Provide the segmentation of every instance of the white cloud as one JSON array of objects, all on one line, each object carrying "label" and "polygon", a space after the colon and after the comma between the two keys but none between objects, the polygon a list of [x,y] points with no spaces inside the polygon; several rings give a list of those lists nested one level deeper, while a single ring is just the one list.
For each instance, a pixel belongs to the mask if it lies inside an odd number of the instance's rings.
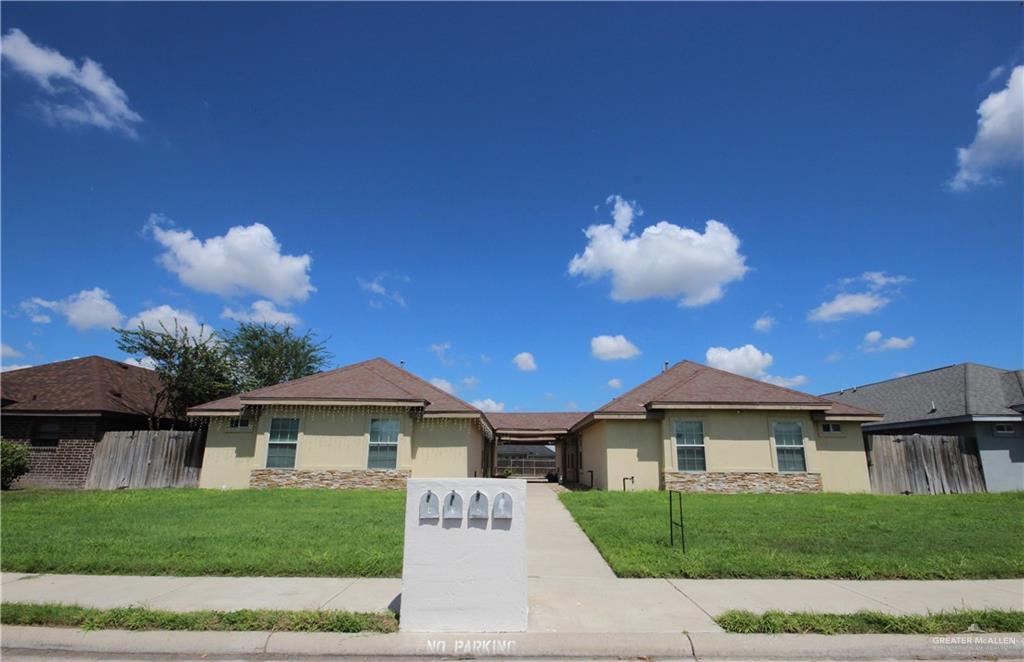
[{"label": "white cloud", "polygon": [[[808,319],[812,321],[832,322],[858,315],[870,314],[880,310],[890,303],[891,294],[898,291],[898,285],[912,282],[909,277],[902,275],[891,275],[884,271],[867,271],[858,276],[841,279],[839,284],[842,291],[832,299],[823,303],[808,313]],[[867,290],[862,292],[848,292],[844,290],[852,285],[856,285]]]},{"label": "white cloud", "polygon": [[455,386],[449,381],[444,379],[435,377],[430,380],[430,383],[434,386],[450,394],[454,394],[456,390]]},{"label": "white cloud", "polygon": [[200,338],[208,336],[213,330],[203,326],[194,313],[186,310],[179,310],[164,304],[159,306],[142,311],[128,320],[127,327],[131,329],[138,329],[144,325],[147,329],[155,331],[167,330],[173,332],[176,326],[182,329],[187,329],[193,337]]},{"label": "white cloud", "polygon": [[875,312],[886,306],[890,301],[887,297],[874,293],[860,293],[854,294],[842,293],[831,300],[823,303],[809,313],[808,318],[812,321],[819,321],[830,322],[842,320],[850,316],[868,314]]},{"label": "white cloud", "polygon": [[513,358],[513,362],[520,371],[528,372],[537,370],[537,365],[534,356],[529,352],[521,352]]},{"label": "white cloud", "polygon": [[591,347],[592,355],[598,359],[606,361],[610,360],[629,359],[634,357],[640,354],[640,350],[622,334],[614,336],[604,335],[591,338]]},{"label": "white cloud", "polygon": [[612,282],[612,299],[619,301],[633,301],[651,298],[678,298],[681,306],[701,306],[721,298],[728,283],[741,278],[746,272],[745,257],[739,253],[739,240],[726,225],[714,220],[708,220],[703,233],[664,221],[645,228],[639,236],[631,232],[630,227],[636,212],[634,205],[614,195],[608,202],[614,205],[612,210],[613,224],[592,225],[584,231],[589,243],[583,253],[574,256],[569,265],[569,274],[596,279],[610,273]]},{"label": "white cloud", "polygon": [[774,317],[767,315],[763,315],[754,322],[753,329],[760,332],[768,332],[775,326],[776,322]]},{"label": "white cloud", "polygon": [[635,217],[643,216],[643,210],[638,207],[636,201],[628,201],[622,198],[621,195],[613,195],[606,198],[606,204],[612,207],[611,215],[614,222],[614,228],[621,233],[627,233]]},{"label": "white cloud", "polygon": [[911,279],[903,275],[890,275],[883,271],[870,271],[862,273],[859,278],[845,279],[843,283],[848,284],[859,281],[865,282],[871,291],[877,291],[897,285],[908,283]]},{"label": "white cloud", "polygon": [[843,355],[840,351],[833,351],[824,358],[824,362],[829,363],[835,363],[843,359]]},{"label": "white cloud", "polygon": [[430,351],[435,354],[439,361],[446,365],[451,365],[453,362],[447,354],[448,350],[453,346],[450,342],[433,343],[430,347]]},{"label": "white cloud", "polygon": [[105,73],[100,63],[85,57],[80,65],[55,50],[35,43],[19,29],[13,28],[0,39],[0,56],[18,72],[32,79],[41,89],[46,97],[38,99],[34,105],[45,122],[62,126],[87,125],[118,132],[136,138],[136,125],[142,122],[142,117],[129,107],[127,94]]},{"label": "white cloud", "polygon": [[731,350],[724,347],[711,347],[706,352],[707,363],[712,367],[748,377],[760,378],[773,363],[773,358],[771,354],[762,352],[752,344],[748,344]]},{"label": "white cloud", "polygon": [[880,331],[874,330],[865,335],[863,344],[861,346],[862,350],[866,352],[871,352],[908,349],[913,347],[916,342],[915,336],[902,337],[891,336],[883,339],[883,335]]},{"label": "white cloud", "polygon": [[145,356],[140,359],[136,359],[133,357],[126,357],[121,361],[124,363],[145,369],[154,370],[156,366],[155,362],[152,358]]},{"label": "white cloud", "polygon": [[182,283],[197,290],[227,297],[251,294],[262,296],[279,304],[305,300],[316,288],[311,284],[309,275],[312,259],[309,255],[283,255],[281,246],[270,229],[261,223],[231,227],[225,235],[200,240],[189,230],[178,230],[168,225],[170,221],[154,213],[146,224],[146,230],[167,250],[159,256],[160,263],[167,269],[178,276]]},{"label": "white cloud", "polygon": [[985,83],[991,83],[995,81],[1003,76],[1007,70],[1007,66],[1003,65],[999,65],[990,70]]},{"label": "white cloud", "polygon": [[957,148],[958,171],[948,183],[950,190],[961,192],[969,190],[980,185],[999,182],[993,173],[1002,167],[1021,162],[1024,158],[1024,64],[1013,68],[1004,89],[991,93],[978,107],[977,132],[970,146]]},{"label": "white cloud", "polygon": [[490,356],[485,354],[481,354],[479,358],[480,358],[480,362],[483,364],[487,364],[491,362],[491,358]]},{"label": "white cloud", "polygon": [[485,412],[502,412],[505,408],[505,404],[502,402],[497,402],[490,398],[487,398],[482,400],[475,400],[471,402],[472,406]]},{"label": "white cloud", "polygon": [[763,352],[751,344],[740,347],[729,349],[722,347],[710,347],[706,353],[706,361],[709,366],[776,385],[789,387],[803,384],[807,382],[807,377],[803,375],[798,375],[791,377],[783,377],[768,374],[767,370],[774,362],[773,356],[767,352]]},{"label": "white cloud", "polygon": [[6,343],[0,343],[0,358],[16,358],[23,357],[24,354]]},{"label": "white cloud", "polygon": [[905,338],[895,337],[889,337],[884,340],[879,347],[881,351],[890,350],[898,350],[911,348],[916,344],[916,339],[914,336],[904,337]]},{"label": "white cloud", "polygon": [[295,326],[301,324],[300,318],[294,314],[277,308],[273,301],[263,300],[257,300],[252,303],[248,310],[225,308],[220,317],[238,322],[249,322]]},{"label": "white cloud", "polygon": [[4,364],[0,366],[0,372],[5,372],[27,368],[33,367],[32,364]]},{"label": "white cloud", "polygon": [[608,386],[613,389],[621,389],[623,385],[621,380],[618,378],[611,378],[607,383]]},{"label": "white cloud", "polygon": [[370,306],[377,308],[382,308],[385,302],[390,301],[402,307],[406,307],[406,301],[401,293],[394,289],[390,289],[384,285],[385,279],[397,279],[407,283],[409,278],[400,276],[393,276],[389,274],[381,274],[371,280],[366,280],[361,278],[357,278],[357,283],[361,289],[371,295]]},{"label": "white cloud", "polygon": [[101,288],[97,287],[90,290],[83,290],[62,300],[46,300],[39,297],[34,297],[21,303],[21,308],[29,315],[33,322],[42,323],[50,323],[51,317],[42,311],[46,310],[63,315],[67,318],[68,323],[79,331],[95,328],[111,328],[120,324],[124,316],[110,299],[109,293]]},{"label": "white cloud", "polygon": [[479,385],[480,381],[477,377],[473,376],[469,376],[461,379],[461,383],[469,390],[473,390]]}]

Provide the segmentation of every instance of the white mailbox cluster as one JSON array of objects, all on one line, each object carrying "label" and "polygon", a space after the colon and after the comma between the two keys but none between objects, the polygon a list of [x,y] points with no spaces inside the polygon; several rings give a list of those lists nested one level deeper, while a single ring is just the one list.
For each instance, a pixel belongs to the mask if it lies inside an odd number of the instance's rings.
[{"label": "white mailbox cluster", "polygon": [[[443,520],[462,520],[464,512],[464,501],[461,495],[453,489],[450,493],[441,497],[428,489],[420,496],[419,507],[419,517],[421,524],[440,519],[443,513]],[[478,489],[469,497],[468,518],[474,520],[487,520],[489,516],[495,520],[512,520],[513,508],[513,498],[506,492],[502,491],[495,496],[493,510],[489,512],[487,495]]]},{"label": "white mailbox cluster", "polygon": [[460,479],[410,479],[407,489],[403,582],[400,628],[410,632],[522,632],[527,628],[526,503],[526,481],[510,479],[464,478]]}]

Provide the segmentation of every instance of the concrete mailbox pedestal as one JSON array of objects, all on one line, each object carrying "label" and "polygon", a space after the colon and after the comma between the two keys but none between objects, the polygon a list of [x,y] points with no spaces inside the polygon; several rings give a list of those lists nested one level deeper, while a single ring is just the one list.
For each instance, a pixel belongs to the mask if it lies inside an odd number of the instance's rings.
[{"label": "concrete mailbox pedestal", "polygon": [[526,531],[527,505],[525,480],[466,478],[462,479],[412,479],[408,481],[400,629],[409,632],[514,632],[526,630],[528,617]]}]

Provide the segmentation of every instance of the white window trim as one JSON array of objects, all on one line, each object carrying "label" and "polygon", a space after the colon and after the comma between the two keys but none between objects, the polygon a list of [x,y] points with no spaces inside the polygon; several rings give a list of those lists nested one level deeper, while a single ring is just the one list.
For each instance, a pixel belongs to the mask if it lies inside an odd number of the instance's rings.
[{"label": "white window trim", "polygon": [[[788,419],[790,420],[775,420],[771,421],[771,440],[773,448],[772,458],[777,473],[797,474],[810,472],[810,468],[808,462],[808,457],[806,449],[807,445],[807,439],[804,430],[804,425],[802,421]],[[804,471],[781,470],[778,459],[778,448],[789,449],[800,449],[803,455],[804,463]],[[799,446],[793,445],[780,445],[776,443],[776,424],[786,424],[789,423],[799,425],[801,443]]]},{"label": "white window trim", "polygon": [[[841,423],[833,422],[823,422],[821,425],[821,433],[824,435],[836,436],[840,436],[844,434]],[[831,426],[829,425],[834,425],[839,427],[839,429],[834,431],[830,430],[825,430],[826,426]]]},{"label": "white window trim", "polygon": [[[301,417],[293,416],[273,416],[268,420],[266,452],[264,458],[264,468],[290,470],[286,467],[267,467],[267,463],[269,459],[269,452],[272,444],[285,445],[291,445],[295,447],[295,452],[293,465],[290,469],[295,470],[299,465],[299,454],[298,450],[299,440],[302,435],[302,421]],[[270,439],[274,418],[285,420],[296,420],[298,423],[295,440],[274,440]]]},{"label": "white window trim", "polygon": [[[380,417],[370,417],[368,424],[366,466],[367,470],[376,470],[380,471],[397,470],[399,465],[399,454],[398,450],[401,434],[401,419],[393,416],[384,416]],[[391,420],[398,422],[398,430],[395,442],[372,442],[372,423],[376,420],[382,421]],[[394,446],[395,450],[395,466],[391,468],[369,467],[370,450],[375,446]]]},{"label": "white window trim", "polygon": [[[672,420],[672,436],[674,448],[674,455],[677,472],[694,473],[708,473],[707,437],[706,424],[704,420],[695,418],[676,418]],[[685,469],[679,468],[679,459],[678,450],[680,447],[685,448],[701,448],[704,456],[705,470]],[[678,434],[677,430],[680,423],[699,423],[701,426],[701,444],[680,444],[678,440]]]},{"label": "white window trim", "polygon": [[[1014,436],[1018,433],[1015,425],[1011,423],[993,423],[993,434],[1001,436]],[[1004,431],[999,430],[1000,426],[1005,426],[1010,429]]]}]

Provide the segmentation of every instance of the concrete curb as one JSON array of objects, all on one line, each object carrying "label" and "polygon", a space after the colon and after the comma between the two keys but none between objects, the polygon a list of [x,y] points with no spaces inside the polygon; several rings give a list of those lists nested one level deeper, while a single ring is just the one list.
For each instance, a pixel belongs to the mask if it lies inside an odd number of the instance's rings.
[{"label": "concrete curb", "polygon": [[746,635],[717,633],[669,634],[561,633],[473,634],[351,634],[283,632],[87,631],[77,629],[6,626],[1,629],[3,650],[53,651],[101,654],[163,654],[193,656],[258,655],[293,657],[310,656],[333,657],[431,657],[450,656],[464,658],[524,657],[603,658],[648,656],[688,659],[829,659],[833,660],[882,659],[1024,659],[1024,634],[980,634],[940,636],[910,635]]}]

